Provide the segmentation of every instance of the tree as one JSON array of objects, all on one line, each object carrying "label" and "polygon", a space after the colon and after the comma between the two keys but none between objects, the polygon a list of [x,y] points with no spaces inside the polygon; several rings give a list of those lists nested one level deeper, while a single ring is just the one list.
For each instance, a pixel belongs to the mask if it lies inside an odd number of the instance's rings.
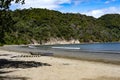
[{"label": "tree", "polygon": [[12,2],[15,1],[15,3],[19,3],[20,2],[22,4],[24,4],[24,0],[0,0],[0,45],[5,43],[4,39],[5,35],[5,33],[10,31],[10,29],[13,25],[14,22],[10,14],[9,8]]},{"label": "tree", "polygon": [[24,4],[24,0],[0,0],[0,10],[4,10],[9,9],[9,7],[11,4],[11,2],[15,1],[15,3],[19,3],[19,2],[23,4]]}]

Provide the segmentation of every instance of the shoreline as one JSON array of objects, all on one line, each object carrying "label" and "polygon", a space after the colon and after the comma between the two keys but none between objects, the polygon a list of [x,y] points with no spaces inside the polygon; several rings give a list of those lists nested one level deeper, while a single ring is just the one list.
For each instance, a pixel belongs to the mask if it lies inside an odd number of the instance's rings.
[{"label": "shoreline", "polygon": [[[41,55],[48,54],[46,56],[51,56],[59,58],[65,58],[78,60],[89,61],[99,62],[104,63],[111,64],[120,65],[120,56],[119,58],[120,55],[118,54],[109,54],[99,53],[101,54],[97,53],[94,53],[90,52],[92,53],[87,52],[89,53],[85,52],[79,52],[73,55],[73,52],[68,52],[60,51],[56,50],[58,51],[52,50],[54,51],[50,50],[45,50],[47,51],[43,50],[30,49],[26,48],[19,48],[22,46],[27,46],[25,45],[11,45],[7,46],[1,47],[1,49],[9,51],[19,52],[24,53],[31,54],[32,53],[36,55],[40,55],[43,54]],[[79,54],[81,55],[76,55]],[[114,58],[112,57],[115,56]],[[50,55],[49,54],[50,52]]]}]

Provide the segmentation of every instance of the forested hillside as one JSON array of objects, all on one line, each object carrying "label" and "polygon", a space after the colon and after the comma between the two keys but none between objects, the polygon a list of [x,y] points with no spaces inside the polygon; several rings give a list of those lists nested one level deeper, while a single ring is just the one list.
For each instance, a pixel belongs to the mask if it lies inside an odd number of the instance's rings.
[{"label": "forested hillside", "polygon": [[32,41],[36,41],[41,44],[46,42],[50,40],[52,38],[60,38],[58,39],[68,40],[68,41],[73,39],[78,40],[81,42],[111,42],[120,41],[120,15],[118,14],[108,14],[101,17],[97,19],[93,17],[79,14],[80,13],[75,14],[71,13],[62,13],[58,11],[49,10],[45,9],[37,9],[32,8],[28,9],[19,10],[11,11],[7,11],[7,13],[3,11],[4,12],[0,13],[0,39],[0,44],[28,44],[34,42]]}]

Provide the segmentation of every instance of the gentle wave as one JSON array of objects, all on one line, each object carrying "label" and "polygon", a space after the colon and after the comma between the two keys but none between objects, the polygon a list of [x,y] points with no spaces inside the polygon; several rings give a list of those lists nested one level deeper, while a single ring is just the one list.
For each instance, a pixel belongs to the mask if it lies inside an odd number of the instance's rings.
[{"label": "gentle wave", "polygon": [[81,48],[75,47],[53,47],[51,48],[63,49],[77,49],[77,50]]},{"label": "gentle wave", "polygon": [[30,48],[37,48],[34,46],[27,46]]}]

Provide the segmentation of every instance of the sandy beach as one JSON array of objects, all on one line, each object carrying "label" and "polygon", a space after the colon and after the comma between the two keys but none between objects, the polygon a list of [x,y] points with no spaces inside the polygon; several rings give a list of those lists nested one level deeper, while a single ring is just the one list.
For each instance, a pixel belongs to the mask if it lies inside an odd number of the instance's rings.
[{"label": "sandy beach", "polygon": [[[78,60],[69,59],[53,57],[49,56],[34,56],[27,53],[14,52],[10,51],[0,50],[0,60],[17,61],[31,61],[44,63],[49,65],[41,65],[43,66],[38,65],[37,67],[29,67],[23,68],[16,66],[18,67],[10,67],[10,64],[8,68],[8,66],[2,67],[4,64],[4,61],[3,63],[1,62],[0,64],[3,64],[0,68],[0,80],[120,80],[120,65],[108,64],[103,63],[99,62],[86,61]],[[21,56],[21,55],[25,55],[26,56]],[[21,64],[20,62],[19,66]]]}]

